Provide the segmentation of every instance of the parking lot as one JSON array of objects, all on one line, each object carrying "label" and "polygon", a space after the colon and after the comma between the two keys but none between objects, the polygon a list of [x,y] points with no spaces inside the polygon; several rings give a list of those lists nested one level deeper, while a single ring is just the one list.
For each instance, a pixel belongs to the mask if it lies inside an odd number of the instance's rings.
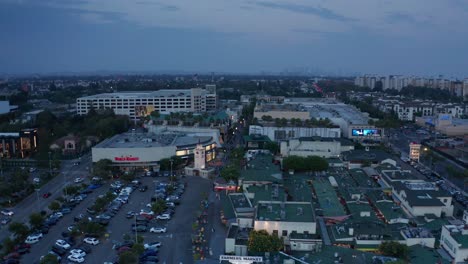
[{"label": "parking lot", "polygon": [[[158,256],[160,263],[193,263],[191,240],[192,226],[193,221],[203,195],[208,194],[211,186],[210,181],[197,177],[188,177],[181,180],[187,186],[184,193],[181,198],[180,203],[175,209],[175,213],[170,220],[153,220],[148,223],[148,227],[154,226],[167,228],[167,232],[160,234],[145,232],[138,233],[145,238],[143,243],[148,243],[157,241],[162,243]],[[108,236],[100,239],[100,244],[92,247],[92,252],[85,257],[85,263],[96,263],[113,262],[118,259],[117,251],[113,248],[114,244],[124,241],[124,237],[127,233],[133,240],[135,232],[132,229],[132,224],[136,222],[134,217],[128,218],[126,216],[128,211],[140,212],[141,209],[149,209],[145,206],[150,202],[155,190],[155,185],[159,182],[168,182],[168,178],[162,177],[155,178],[151,177],[144,177],[138,180],[141,181],[141,185],[146,185],[150,188],[144,192],[136,190],[130,195],[128,203],[123,205],[114,217],[111,218],[107,228],[108,232]],[[49,250],[56,240],[61,238],[61,232],[66,230],[67,226],[73,223],[73,216],[82,213],[86,213],[86,208],[90,206],[95,198],[99,195],[104,193],[109,189],[109,185],[105,185],[92,194],[74,210],[72,214],[66,216],[38,243],[32,247],[31,256],[38,256],[45,255]],[[61,263],[68,263],[66,260]]]}]

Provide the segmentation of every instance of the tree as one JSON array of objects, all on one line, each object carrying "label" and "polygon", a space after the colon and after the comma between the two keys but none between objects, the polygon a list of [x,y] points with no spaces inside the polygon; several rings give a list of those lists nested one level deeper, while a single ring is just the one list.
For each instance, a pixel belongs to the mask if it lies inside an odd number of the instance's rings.
[{"label": "tree", "polygon": [[119,258],[119,262],[117,263],[125,264],[129,264],[138,263],[138,255],[136,254],[131,250],[127,251],[126,251],[120,254]]},{"label": "tree", "polygon": [[240,172],[237,166],[232,164],[225,166],[220,172],[220,176],[225,180],[228,182],[232,180],[235,181],[237,181],[239,176],[240,176]]},{"label": "tree", "polygon": [[136,254],[139,255],[143,253],[145,251],[144,246],[142,243],[136,243],[138,244],[134,244],[132,247],[132,251]]},{"label": "tree", "polygon": [[409,250],[408,246],[394,241],[386,241],[382,243],[381,243],[379,247],[379,252],[380,252],[384,255],[403,259],[407,259],[409,254]]},{"label": "tree", "polygon": [[44,222],[44,216],[39,213],[34,213],[29,216],[29,223],[32,229],[37,229],[41,227]]},{"label": "tree", "polygon": [[17,222],[13,222],[9,225],[8,230],[14,234],[15,238],[21,240],[25,238],[28,234],[30,230],[29,229],[24,223]]},{"label": "tree", "polygon": [[103,225],[99,224],[100,223],[85,221],[83,221],[78,224],[78,230],[79,230],[85,234],[99,237],[103,235],[105,233],[106,229]]},{"label": "tree", "polygon": [[254,252],[275,252],[281,250],[283,247],[283,242],[279,237],[275,235],[271,235],[265,230],[260,230],[258,231],[254,230],[250,232],[248,242],[248,250]]},{"label": "tree", "polygon": [[58,211],[61,207],[60,203],[56,201],[54,201],[50,203],[48,207],[51,211]]},{"label": "tree", "polygon": [[269,150],[272,154],[275,154],[279,152],[280,151],[280,147],[279,146],[276,142],[270,141],[266,142],[265,141],[264,148],[265,149]]},{"label": "tree", "polygon": [[48,254],[44,256],[45,257],[41,259],[40,264],[59,264],[60,262],[58,260],[57,256],[53,254]]},{"label": "tree", "polygon": [[269,115],[264,115],[260,118],[264,121],[268,121],[267,122],[273,121],[273,118]]},{"label": "tree", "polygon": [[283,159],[283,168],[287,170],[291,169],[297,171],[323,171],[327,170],[329,166],[327,160],[318,156],[313,156],[303,157],[292,155],[294,156],[290,156]]},{"label": "tree", "polygon": [[16,242],[11,239],[11,238],[7,236],[3,241],[2,243],[2,247],[3,249],[5,254],[7,254],[13,251],[14,247],[18,244]]},{"label": "tree", "polygon": [[112,177],[111,170],[112,161],[108,159],[101,159],[93,165],[93,171],[94,175],[104,178],[109,178],[111,175]]},{"label": "tree", "polygon": [[150,114],[150,116],[154,119],[158,119],[160,116],[160,112],[156,110],[154,112],[153,110]]},{"label": "tree", "polygon": [[158,199],[150,205],[152,210],[155,214],[159,214],[165,211],[167,207],[165,201],[162,199]]}]

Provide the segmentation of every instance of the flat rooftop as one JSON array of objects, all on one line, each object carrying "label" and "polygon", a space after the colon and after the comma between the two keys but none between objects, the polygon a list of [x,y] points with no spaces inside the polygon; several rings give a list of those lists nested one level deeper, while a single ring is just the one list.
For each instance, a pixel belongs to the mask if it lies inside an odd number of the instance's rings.
[{"label": "flat rooftop", "polygon": [[247,169],[241,171],[240,177],[243,181],[247,182],[251,181],[264,182],[272,182],[281,183],[282,181],[282,173],[279,168],[279,166],[272,163],[273,156],[269,154],[264,154],[260,153],[253,156],[252,160],[247,163]]},{"label": "flat rooftop", "polygon": [[127,92],[104,93],[77,98],[80,99],[136,99],[141,98],[164,97],[191,97],[191,89],[173,89],[175,90],[170,89],[170,90],[145,91]]},{"label": "flat rooftop", "polygon": [[302,202],[298,202],[272,203],[267,202],[265,203],[259,203],[257,211],[256,219],[262,221],[272,221],[295,222],[315,222],[315,218],[312,205],[311,203]]},{"label": "flat rooftop", "polygon": [[255,112],[260,112],[279,111],[287,111],[302,112],[306,112],[308,111],[299,105],[293,104],[275,104],[271,103],[273,104],[257,104],[257,106],[255,108]]},{"label": "flat rooftop", "polygon": [[135,133],[129,132],[127,133],[119,134],[112,137],[103,141],[95,146],[94,148],[139,148],[162,147],[167,146],[186,147],[193,146],[199,143],[204,144],[208,143],[212,141],[212,137],[206,136],[192,136],[187,134],[179,133],[165,133],[161,134],[147,133]]},{"label": "flat rooftop", "polygon": [[245,191],[249,193],[253,193],[254,195],[253,199],[251,199],[251,200],[254,205],[258,204],[258,202],[263,201],[284,201],[285,195],[284,188],[281,186],[277,184],[266,184],[262,186],[256,186],[252,185],[246,188]]},{"label": "flat rooftop", "polygon": [[338,216],[342,216],[347,215],[343,207],[339,200],[335,190],[333,186],[329,182],[328,178],[323,178],[317,177],[313,179],[312,185],[313,187],[320,206],[323,211],[323,215],[330,217]]}]

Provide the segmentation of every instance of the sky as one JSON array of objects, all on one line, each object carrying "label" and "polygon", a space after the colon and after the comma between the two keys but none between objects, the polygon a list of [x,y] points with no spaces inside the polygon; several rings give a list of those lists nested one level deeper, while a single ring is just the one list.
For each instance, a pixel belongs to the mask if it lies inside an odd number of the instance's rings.
[{"label": "sky", "polygon": [[56,73],[68,72],[81,73],[100,71],[139,72],[180,71],[198,73],[251,73],[293,71],[299,70],[317,74],[347,75],[352,74],[395,74],[467,78],[468,71],[468,1],[462,0],[233,0],[0,0],[0,72],[5,74]]}]

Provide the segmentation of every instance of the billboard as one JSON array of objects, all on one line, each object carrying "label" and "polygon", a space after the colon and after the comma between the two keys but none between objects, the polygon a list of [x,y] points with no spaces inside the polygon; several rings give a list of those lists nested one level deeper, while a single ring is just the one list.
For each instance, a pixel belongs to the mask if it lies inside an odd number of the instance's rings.
[{"label": "billboard", "polygon": [[382,136],[381,129],[352,129],[352,136],[360,137],[373,136]]}]

